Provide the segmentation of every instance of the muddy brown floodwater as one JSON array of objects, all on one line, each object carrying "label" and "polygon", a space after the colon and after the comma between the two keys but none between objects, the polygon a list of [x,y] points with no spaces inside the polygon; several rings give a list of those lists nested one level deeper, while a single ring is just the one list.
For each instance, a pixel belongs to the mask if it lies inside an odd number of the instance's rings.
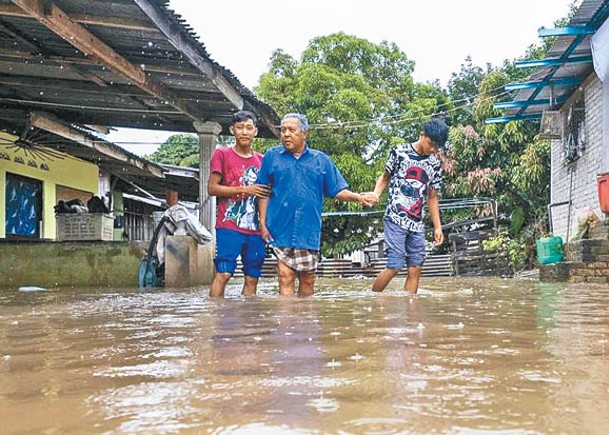
[{"label": "muddy brown floodwater", "polygon": [[262,282],[257,297],[240,298],[238,281],[228,288],[225,300],[209,300],[207,288],[171,291],[165,289],[142,293],[132,289],[108,290],[74,289],[24,293],[9,289],[0,291],[0,433],[209,433],[213,434],[334,433],[341,434],[436,433],[548,433],[603,434],[609,430],[609,286],[549,284],[534,281],[481,278],[423,278],[421,295],[407,296],[396,280],[384,294],[372,294],[370,279],[319,280],[316,296],[303,299],[278,297],[275,279]]}]

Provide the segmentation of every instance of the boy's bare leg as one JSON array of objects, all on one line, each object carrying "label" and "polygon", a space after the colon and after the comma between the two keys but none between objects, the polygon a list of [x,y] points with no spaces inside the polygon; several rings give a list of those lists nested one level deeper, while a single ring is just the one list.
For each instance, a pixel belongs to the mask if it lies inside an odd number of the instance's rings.
[{"label": "boy's bare leg", "polygon": [[408,273],[404,288],[408,292],[412,294],[416,294],[418,289],[421,271],[421,266],[412,266],[407,268]]},{"label": "boy's bare leg", "polygon": [[242,291],[242,295],[246,296],[250,296],[255,295],[257,290],[258,278],[250,276],[245,275],[244,280],[243,288]]},{"label": "boy's bare leg", "polygon": [[378,274],[376,279],[373,285],[372,290],[375,292],[382,292],[393,278],[397,275],[398,269],[385,268]]},{"label": "boy's bare leg", "polygon": [[227,284],[231,277],[231,273],[216,273],[210,289],[210,297],[224,297],[225,288]]}]

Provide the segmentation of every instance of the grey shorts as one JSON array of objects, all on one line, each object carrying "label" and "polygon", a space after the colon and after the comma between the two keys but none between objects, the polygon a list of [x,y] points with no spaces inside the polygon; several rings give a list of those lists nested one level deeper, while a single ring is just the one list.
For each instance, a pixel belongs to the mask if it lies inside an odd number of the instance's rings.
[{"label": "grey shorts", "polygon": [[405,229],[385,218],[384,225],[385,243],[388,249],[387,260],[387,268],[394,269],[402,269],[406,263],[408,267],[414,267],[421,266],[424,262],[426,256],[425,243],[425,237],[423,232],[413,232]]}]

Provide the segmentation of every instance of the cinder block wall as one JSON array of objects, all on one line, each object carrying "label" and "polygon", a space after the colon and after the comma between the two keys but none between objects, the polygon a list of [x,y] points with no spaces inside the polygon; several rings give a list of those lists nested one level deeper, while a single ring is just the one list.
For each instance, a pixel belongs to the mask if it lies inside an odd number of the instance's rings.
[{"label": "cinder block wall", "polygon": [[31,242],[23,243],[4,241],[0,243],[0,288],[16,288],[29,285],[47,288],[64,287],[103,287],[126,288],[137,287],[139,264],[144,255],[146,246],[142,243],[132,242]]},{"label": "cinder block wall", "polygon": [[[564,163],[563,152],[565,139],[552,141],[551,168],[551,204],[571,200],[572,202],[570,207],[566,205],[552,208],[553,224],[553,235],[561,236],[566,243],[568,232],[571,240],[577,230],[578,210],[590,206],[600,218],[604,215],[600,211],[596,178],[599,173],[603,172],[603,168],[607,146],[602,143],[603,133],[603,85],[595,75],[584,87],[586,135],[586,149],[584,155],[575,162],[568,165]],[[569,105],[565,103],[563,117],[567,116]]]}]

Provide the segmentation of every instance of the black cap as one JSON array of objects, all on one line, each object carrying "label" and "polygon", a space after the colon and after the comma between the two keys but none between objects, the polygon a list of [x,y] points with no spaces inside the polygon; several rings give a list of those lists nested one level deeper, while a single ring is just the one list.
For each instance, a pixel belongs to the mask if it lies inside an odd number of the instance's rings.
[{"label": "black cap", "polygon": [[438,147],[438,148],[443,149],[448,138],[448,127],[445,122],[440,119],[433,119],[424,124],[423,133],[431,139]]}]

